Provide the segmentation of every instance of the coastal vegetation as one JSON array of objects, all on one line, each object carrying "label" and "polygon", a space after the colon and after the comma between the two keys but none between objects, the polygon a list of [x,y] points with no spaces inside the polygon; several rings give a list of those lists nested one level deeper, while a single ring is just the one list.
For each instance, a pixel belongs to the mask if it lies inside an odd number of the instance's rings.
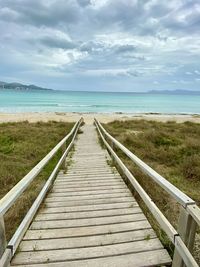
[{"label": "coastal vegetation", "polygon": [[[0,124],[0,199],[19,181],[55,146],[71,129],[74,123],[55,122],[53,121],[46,123],[43,122],[33,123],[26,122],[10,123],[4,123]],[[7,237],[8,241],[12,235],[35,199],[58,160],[61,155],[61,150],[56,155],[47,165],[38,177],[32,183],[12,208],[6,213],[5,220]]]},{"label": "coastal vegetation", "polygon": [[[104,125],[104,126],[108,132],[135,154],[182,191],[195,200],[198,205],[200,205],[200,124],[190,122],[178,123],[172,121],[167,123],[142,120],[134,120],[130,121],[115,121]],[[127,157],[124,153],[115,148],[115,149],[120,157],[125,163],[145,190],[172,224],[177,228],[177,224],[179,213],[179,206],[173,199],[148,176],[144,175],[139,168],[131,161]],[[166,247],[172,254],[173,250],[173,247],[162,231],[160,231],[158,226],[148,210],[138,195],[134,192],[137,199]],[[200,237],[198,233],[196,243],[196,255],[200,255]]]}]

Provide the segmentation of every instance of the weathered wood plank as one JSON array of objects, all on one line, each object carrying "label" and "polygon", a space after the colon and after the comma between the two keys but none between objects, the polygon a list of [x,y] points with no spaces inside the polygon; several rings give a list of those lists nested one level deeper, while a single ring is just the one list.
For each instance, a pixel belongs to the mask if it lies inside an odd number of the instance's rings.
[{"label": "weathered wood plank", "polygon": [[131,253],[136,253],[144,251],[150,251],[155,250],[162,249],[162,245],[158,239],[151,239],[149,240],[145,240],[126,243],[101,246],[85,248],[75,248],[68,250],[64,249],[56,250],[41,251],[25,252],[20,252],[15,256],[13,260],[13,264],[36,264],[50,262],[59,262],[62,258],[62,261],[79,260],[87,259],[92,258],[104,257],[121,255]]},{"label": "weathered wood plank", "polygon": [[65,196],[61,196],[47,197],[45,200],[46,203],[51,202],[60,202],[82,200],[88,200],[105,199],[118,198],[127,197],[127,196],[131,197],[131,193],[129,192],[123,192],[119,193],[109,193],[90,195],[85,195],[71,196],[66,194]]},{"label": "weathered wood plank", "polygon": [[54,185],[54,188],[58,189],[61,188],[69,188],[84,187],[88,187],[92,186],[90,187],[107,186],[126,186],[120,181],[114,181],[110,183],[106,181],[106,182],[101,181],[95,182],[92,184],[91,182],[85,181],[81,183],[77,182],[70,183],[64,182],[66,183],[60,183],[60,184],[58,183]]},{"label": "weathered wood plank", "polygon": [[[151,251],[147,251],[135,254],[134,253],[125,255],[121,255],[109,257],[102,258],[88,259],[76,261],[59,262],[55,263],[46,263],[30,265],[18,265],[18,267],[78,267],[113,267],[138,267],[145,266],[152,267],[157,265],[164,266],[170,264],[171,260],[168,254],[165,249],[161,249],[159,250]],[[147,262],[148,260],[148,266],[147,264],[146,266]]]},{"label": "weathered wood plank", "polygon": [[78,181],[72,180],[68,180],[65,182],[56,182],[54,185],[54,187],[61,185],[59,186],[70,185],[68,186],[76,185],[74,186],[81,185],[97,185],[95,186],[102,185],[119,185],[124,184],[122,180],[112,179],[107,180],[105,181],[100,179],[98,180],[90,180],[83,179],[79,180],[76,180]]},{"label": "weathered wood plank", "polygon": [[53,239],[38,240],[22,241],[20,245],[19,249],[21,252],[26,251],[35,251],[52,250],[59,249],[76,248],[96,246],[100,246],[104,245],[121,243],[148,239],[156,238],[155,232],[151,229],[144,229],[146,230],[141,230],[110,234],[90,236],[80,237],[67,238]]},{"label": "weathered wood plank", "polygon": [[146,219],[143,213],[139,213],[137,214],[133,214],[119,215],[107,217],[86,218],[80,219],[79,220],[73,219],[68,219],[49,221],[34,221],[31,225],[29,229],[33,230],[48,229],[56,229],[61,228],[76,227],[89,226],[100,225],[115,224],[119,223],[130,222],[141,221]]},{"label": "weathered wood plank", "polygon": [[103,177],[108,178],[110,177],[122,179],[119,175],[119,174],[112,172],[108,173],[106,172],[103,174],[95,173],[97,174],[91,173],[87,172],[89,173],[83,173],[69,174],[65,175],[67,176],[61,175],[60,174],[56,180],[58,181],[63,179],[67,180],[69,178],[74,178],[72,179],[79,178],[93,178],[91,179],[98,178],[103,178],[101,179],[105,178]]},{"label": "weathered wood plank", "polygon": [[113,189],[112,191],[110,190],[95,190],[93,191],[92,189],[88,191],[84,191],[70,192],[65,192],[49,193],[48,195],[49,199],[50,197],[61,196],[78,196],[91,195],[104,194],[123,193],[127,192],[131,193],[127,190],[129,189],[124,188],[126,189]]},{"label": "weathered wood plank", "polygon": [[52,213],[48,214],[40,213],[35,217],[35,221],[57,220],[71,219],[91,218],[99,217],[112,216],[120,215],[131,214],[142,213],[142,210],[138,207],[134,207],[136,208],[117,209],[102,210],[86,211],[76,212],[68,213],[70,212],[64,213]]},{"label": "weathered wood plank", "polygon": [[107,190],[110,189],[108,190],[117,189],[123,189],[128,188],[124,185],[109,185],[103,186],[105,185],[101,185],[97,186],[89,186],[83,187],[85,186],[81,187],[70,187],[70,186],[62,188],[55,188],[53,187],[51,191],[52,193],[61,192],[75,192],[75,190],[80,191],[89,191],[93,190],[94,191],[100,189],[105,190],[103,189]]},{"label": "weathered wood plank", "polygon": [[97,177],[98,176],[94,177],[89,177],[81,176],[79,177],[66,177],[59,180],[56,179],[55,183],[67,183],[69,181],[75,182],[82,181],[95,181],[93,182],[97,181],[108,182],[111,180],[117,181],[121,181],[121,182],[123,181],[121,177],[111,176],[105,176],[101,177],[103,176]]},{"label": "weathered wood plank", "polygon": [[53,238],[61,238],[70,237],[87,236],[105,234],[113,233],[130,231],[146,229],[151,229],[151,227],[148,221],[138,221],[136,222],[131,222],[115,224],[103,225],[84,227],[78,227],[62,229],[62,232],[60,229],[34,230],[28,230],[24,237],[24,240],[48,239]]},{"label": "weathered wood plank", "polygon": [[138,206],[137,202],[133,201],[132,202],[122,203],[101,204],[95,205],[91,205],[68,207],[48,207],[44,206],[40,209],[40,213],[44,214],[53,213],[61,213],[76,212],[95,211],[102,210],[119,209],[123,208],[124,209],[129,208],[133,208],[138,207]]},{"label": "weathered wood plank", "polygon": [[44,202],[46,207],[58,207],[77,206],[98,204],[105,204],[116,203],[131,202],[133,201],[132,197],[128,196],[127,197],[123,197],[121,198],[117,197],[117,198],[104,199],[100,199],[92,200],[94,199],[88,200],[77,200],[71,201],[53,202]]}]

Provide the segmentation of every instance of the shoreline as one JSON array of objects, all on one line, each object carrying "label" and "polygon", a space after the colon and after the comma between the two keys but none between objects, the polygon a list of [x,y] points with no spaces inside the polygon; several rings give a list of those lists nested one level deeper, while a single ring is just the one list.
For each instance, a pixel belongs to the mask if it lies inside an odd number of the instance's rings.
[{"label": "shoreline", "polygon": [[140,119],[160,121],[162,122],[173,121],[180,123],[187,121],[196,123],[200,123],[200,114],[188,114],[184,113],[180,114],[176,113],[125,113],[118,112],[114,113],[94,113],[96,112],[91,113],[71,112],[32,112],[10,113],[4,113],[0,112],[0,123],[13,122],[27,121],[32,122],[36,122],[40,121],[45,122],[52,120],[55,121],[72,122],[76,121],[81,117],[83,117],[86,123],[91,124],[94,118],[95,117],[103,123],[107,123],[116,120],[136,120]]}]

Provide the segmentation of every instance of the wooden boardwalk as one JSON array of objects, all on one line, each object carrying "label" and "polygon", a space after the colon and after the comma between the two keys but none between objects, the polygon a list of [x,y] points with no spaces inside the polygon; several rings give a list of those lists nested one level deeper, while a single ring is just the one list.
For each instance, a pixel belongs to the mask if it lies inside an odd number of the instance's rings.
[{"label": "wooden boardwalk", "polygon": [[79,135],[75,145],[75,150],[71,159],[70,165],[66,172],[60,171],[56,179],[52,188],[34,219],[20,244],[18,251],[12,260],[11,266],[48,267],[114,267],[156,266],[167,265],[171,263],[171,259],[159,240],[133,196],[115,168],[109,166],[108,161],[110,159],[107,151],[100,146],[94,125],[84,125],[83,130],[83,134]]}]

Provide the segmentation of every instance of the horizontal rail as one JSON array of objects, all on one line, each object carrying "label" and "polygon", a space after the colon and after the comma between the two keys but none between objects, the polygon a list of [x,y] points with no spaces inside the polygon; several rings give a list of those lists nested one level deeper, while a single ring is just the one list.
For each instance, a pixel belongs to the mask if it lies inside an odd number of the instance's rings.
[{"label": "horizontal rail", "polygon": [[183,206],[193,218],[200,227],[200,209],[196,204],[194,200],[193,200],[188,196],[168,181],[140,159],[124,146],[107,132],[101,124],[100,122],[95,119],[95,121],[98,125],[99,127],[108,139],[112,142],[128,156],[136,165],[140,167],[142,171],[148,175],[158,184],[173,197],[175,198],[177,202]]},{"label": "horizontal rail", "polygon": [[125,175],[126,176],[133,187],[138,193],[160,226],[165,232],[178,251],[187,267],[198,267],[198,265],[190,252],[180,237],[178,233],[163,214],[156,205],[153,201],[148,195],[142,187],[137,181],[136,179],[117,155],[106,140],[103,135],[101,131],[103,127],[100,128],[100,123],[96,120],[95,119],[95,124],[101,138],[103,142],[114,159]]},{"label": "horizontal rail", "polygon": [[77,128],[78,127],[79,127],[82,122],[82,117],[74,126],[68,135],[63,138],[43,159],[23,178],[0,200],[0,215],[4,215],[6,212],[14,203],[20,196],[34,179],[43,169],[51,159],[63,145],[74,133]]},{"label": "horizontal rail", "polygon": [[82,119],[80,119],[75,125],[71,131],[69,135],[68,135],[60,142],[61,146],[58,147],[60,147],[67,141],[69,137],[73,134],[72,140],[62,155],[51,174],[42,189],[31,207],[21,223],[6,247],[2,257],[0,257],[0,266],[5,267],[9,266],[10,262],[16,251],[22,239],[32,220],[40,206],[53,182],[60,168],[65,160],[65,159],[73,145],[82,121]]},{"label": "horizontal rail", "polygon": [[195,204],[195,201],[185,194],[159,174],[154,170],[135,155],[118,141],[107,132],[103,127],[100,122],[95,119],[96,122],[102,131],[105,135],[109,139],[119,148],[138,166],[139,166],[142,171],[146,174],[148,175],[158,184],[171,195],[183,206],[185,207],[188,205]]},{"label": "horizontal rail", "polygon": [[43,187],[35,201],[23,220],[15,233],[9,242],[7,246],[7,248],[11,249],[13,255],[14,255],[19,244],[24,234],[28,228],[30,224],[40,205],[45,197],[55,178],[66,157],[71,149],[74,143],[79,127],[77,127],[72,140],[63,154],[56,166]]}]

